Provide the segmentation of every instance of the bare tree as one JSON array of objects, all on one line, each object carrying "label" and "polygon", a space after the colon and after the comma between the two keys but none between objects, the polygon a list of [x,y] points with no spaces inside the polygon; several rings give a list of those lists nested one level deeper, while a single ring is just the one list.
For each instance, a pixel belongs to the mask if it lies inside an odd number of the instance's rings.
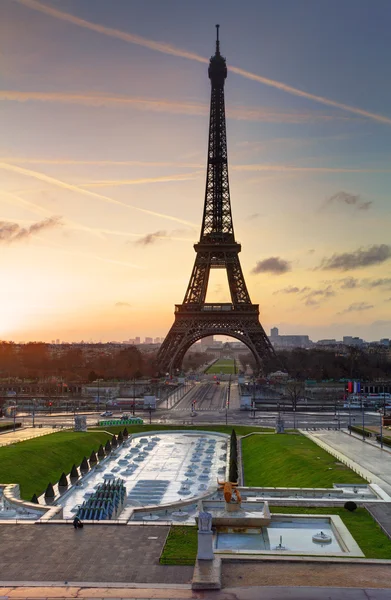
[{"label": "bare tree", "polygon": [[299,400],[304,397],[305,391],[305,386],[303,382],[297,380],[293,380],[286,383],[284,387],[284,392],[283,390],[284,395],[291,404],[293,411],[296,411]]}]

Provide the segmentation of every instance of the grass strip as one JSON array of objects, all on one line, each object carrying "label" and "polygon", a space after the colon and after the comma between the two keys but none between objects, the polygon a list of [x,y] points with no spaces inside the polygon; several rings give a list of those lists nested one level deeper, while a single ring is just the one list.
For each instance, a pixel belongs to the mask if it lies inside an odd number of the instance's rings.
[{"label": "grass strip", "polygon": [[195,526],[172,525],[169,532],[167,539],[160,558],[160,564],[171,565],[194,565],[195,563],[197,552],[197,527]]},{"label": "grass strip", "polygon": [[69,473],[73,464],[79,465],[84,456],[89,457],[92,450],[97,451],[100,444],[104,444],[111,436],[103,432],[59,432],[25,441],[19,442],[12,446],[0,447],[0,483],[16,483],[20,484],[21,497],[29,501],[33,494],[42,495],[50,481],[54,485],[59,479],[62,472]]},{"label": "grass strip", "polygon": [[299,434],[289,434],[291,435],[250,436],[242,440],[242,457],[244,473],[244,484],[249,487],[290,487],[325,488],[332,487],[333,483],[367,483],[364,479],[306,437]]},{"label": "grass strip", "polygon": [[219,373],[228,374],[233,374],[238,371],[235,368],[235,359],[219,359],[208,368],[204,373],[211,374],[221,374]]}]

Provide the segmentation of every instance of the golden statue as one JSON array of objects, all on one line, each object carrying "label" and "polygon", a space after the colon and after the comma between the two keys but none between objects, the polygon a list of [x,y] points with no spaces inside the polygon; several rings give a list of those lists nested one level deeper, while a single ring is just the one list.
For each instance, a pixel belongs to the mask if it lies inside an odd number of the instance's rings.
[{"label": "golden statue", "polygon": [[218,485],[220,486],[219,490],[223,490],[225,502],[230,503],[235,494],[237,504],[241,504],[241,496],[239,490],[237,489],[238,483],[229,482],[225,481],[221,482],[217,480]]}]

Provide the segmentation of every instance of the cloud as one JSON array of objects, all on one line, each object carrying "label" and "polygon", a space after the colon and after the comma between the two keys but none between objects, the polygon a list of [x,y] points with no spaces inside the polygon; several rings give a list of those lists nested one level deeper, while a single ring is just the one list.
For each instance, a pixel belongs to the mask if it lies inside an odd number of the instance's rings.
[{"label": "cloud", "polygon": [[131,304],[127,302],[116,302],[115,305],[117,307],[121,307],[119,308],[126,307],[131,307]]},{"label": "cloud", "polygon": [[65,182],[49,176],[43,173],[24,168],[14,165],[2,162],[0,162],[0,168],[9,171],[14,172],[35,178],[58,187],[83,194],[95,198],[100,199],[106,202],[122,206],[129,209],[133,209],[144,213],[170,220],[176,221],[194,228],[195,224],[173,216],[142,208],[127,204],[109,197],[82,188]]},{"label": "cloud", "polygon": [[368,310],[373,308],[375,306],[364,302],[358,302],[350,305],[350,306],[337,314],[341,314],[340,315],[352,312],[358,312]]},{"label": "cloud", "polygon": [[289,294],[297,294],[304,293],[310,290],[310,287],[305,286],[307,287],[300,288],[296,286],[288,286],[286,287],[281,289],[274,292],[273,291],[273,295],[280,294],[278,293]]},{"label": "cloud", "polygon": [[378,245],[372,245],[366,249],[360,248],[353,252],[349,253],[334,254],[329,258],[324,258],[318,268],[325,270],[337,270],[346,271],[382,263],[388,260],[391,256],[391,246],[386,244],[382,244]]},{"label": "cloud", "polygon": [[271,273],[276,275],[280,275],[285,273],[291,270],[291,263],[279,257],[271,257],[257,262],[256,266],[252,269],[251,274],[267,273]]},{"label": "cloud", "polygon": [[304,302],[306,306],[314,306],[319,305],[321,301],[327,300],[327,299],[336,295],[335,291],[334,291],[330,285],[326,287],[328,288],[311,290],[304,298]]},{"label": "cloud", "polygon": [[[172,55],[205,64],[210,63],[207,58],[169,44],[155,41],[138,35],[107,27],[91,22],[33,0],[16,0],[25,6],[44,13],[53,17],[96,32],[130,43],[139,45],[161,53]],[[240,68],[239,67],[229,66],[230,71],[243,77],[300,97],[306,98],[315,102],[330,106],[386,124],[391,126],[391,118],[338,102],[321,96],[315,95],[293,87],[281,82],[260,76]]]},{"label": "cloud", "polygon": [[339,281],[341,281],[341,288],[344,289],[354,289],[358,287],[359,287],[359,280],[355,278],[351,277],[346,278]]},{"label": "cloud", "polygon": [[[158,98],[109,95],[105,93],[96,93],[92,94],[64,92],[44,92],[34,91],[0,90],[0,101],[28,102],[26,101],[58,103],[100,108],[105,107],[130,107],[134,110],[192,116],[208,116],[210,106],[206,103],[175,101],[163,98]],[[270,107],[231,106],[226,109],[227,118],[241,121],[297,124],[323,122],[338,120],[352,120],[352,117],[344,117],[325,114],[314,111],[299,112],[295,111],[287,112],[282,112]]]},{"label": "cloud", "polygon": [[391,278],[379,278],[381,279],[371,280],[364,280],[364,286],[370,288],[370,289],[378,287],[382,287],[387,286],[387,289],[390,289],[391,283]]},{"label": "cloud", "polygon": [[251,214],[246,217],[245,218],[246,221],[251,221],[256,219],[260,217],[261,215],[261,213],[255,213]]},{"label": "cloud", "polygon": [[0,221],[0,242],[11,243],[27,239],[43,231],[44,230],[54,228],[62,225],[61,217],[51,217],[33,224],[26,228],[22,228],[16,223],[4,221]]},{"label": "cloud", "polygon": [[342,204],[354,207],[357,210],[368,210],[373,203],[372,201],[362,202],[360,195],[348,193],[348,192],[341,191],[328,198],[325,202],[323,206],[334,204],[332,203]]},{"label": "cloud", "polygon": [[154,243],[159,239],[169,239],[169,234],[165,231],[155,231],[157,232],[147,234],[136,241],[133,243],[136,245],[146,246],[150,245]]}]

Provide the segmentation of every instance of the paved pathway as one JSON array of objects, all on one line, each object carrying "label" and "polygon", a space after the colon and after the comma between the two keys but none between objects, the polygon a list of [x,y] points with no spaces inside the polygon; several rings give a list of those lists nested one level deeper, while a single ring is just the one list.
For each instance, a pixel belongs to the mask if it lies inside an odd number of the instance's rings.
[{"label": "paved pathway", "polygon": [[8,525],[0,525],[0,576],[2,581],[76,582],[171,583],[190,583],[193,572],[193,566],[169,566],[159,565],[159,557],[169,530],[168,526],[154,526],[86,525],[80,530],[75,530],[72,526],[51,524],[41,525]]},{"label": "paved pathway", "polygon": [[[391,566],[387,564],[337,563],[301,561],[295,562],[269,560],[262,562],[223,562],[222,569],[222,589],[245,586],[276,586],[285,585],[293,588],[297,586],[299,591],[308,586],[330,588],[328,587],[353,588],[389,588],[387,598],[391,599]],[[319,597],[314,594],[308,598],[315,600]],[[302,598],[297,592],[292,598]],[[355,598],[354,594],[348,598]],[[263,599],[263,594],[258,597]]]},{"label": "paved pathway", "polygon": [[7,432],[0,435],[0,446],[7,446],[19,442],[49,434],[55,433],[58,429],[50,427],[44,427],[40,428],[38,427],[32,428],[22,428]]},{"label": "paved pathway", "polygon": [[229,588],[219,591],[194,592],[181,586],[169,588],[154,586],[135,589],[116,587],[10,587],[0,588],[1,598],[9,598],[13,600],[42,600],[81,599],[97,600],[102,599],[118,600],[123,599],[154,600],[271,600],[390,600],[390,589],[317,587],[282,587],[278,586],[268,587],[241,587]]},{"label": "paved pathway", "polygon": [[368,511],[372,516],[378,523],[385,533],[391,538],[391,503],[383,503],[381,504],[366,504],[365,506]]},{"label": "paved pathway", "polygon": [[363,474],[367,475],[369,479],[381,486],[387,494],[391,495],[391,461],[389,453],[384,451],[353,436],[350,436],[340,431],[334,431],[320,430],[322,431],[301,432],[315,441],[318,440],[326,444],[343,458],[345,457],[352,465],[359,465]]}]

